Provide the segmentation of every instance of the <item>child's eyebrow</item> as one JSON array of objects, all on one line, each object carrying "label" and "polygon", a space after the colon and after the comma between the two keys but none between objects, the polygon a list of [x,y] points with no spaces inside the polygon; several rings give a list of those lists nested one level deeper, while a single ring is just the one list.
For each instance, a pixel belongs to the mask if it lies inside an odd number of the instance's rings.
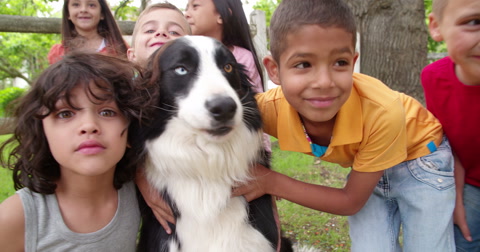
[{"label": "child's eyebrow", "polygon": [[180,27],[182,30],[185,30],[183,26],[179,23],[172,21],[171,21],[167,23],[167,27],[176,26]]},{"label": "child's eyebrow", "polygon": [[290,58],[289,56],[289,59],[298,58],[306,58],[310,56],[312,56],[315,54],[311,53],[297,53],[293,54]]},{"label": "child's eyebrow", "polygon": [[147,25],[154,24],[156,23],[156,20],[150,20],[146,22],[141,25],[142,28]]},{"label": "child's eyebrow", "polygon": [[[185,31],[184,27],[179,23],[172,21],[168,21],[166,27],[168,27],[169,28],[173,26],[177,26],[181,28],[184,32]],[[146,22],[141,25],[141,28],[143,28],[148,25],[158,25],[159,22],[156,20],[150,20]]]},{"label": "child's eyebrow", "polygon": [[480,12],[464,12],[466,13],[462,13],[458,19],[463,20],[469,20],[476,19],[480,19]]},{"label": "child's eyebrow", "polygon": [[342,48],[337,48],[332,50],[331,54],[336,54],[351,53],[352,53],[353,55],[354,51],[352,51],[350,47],[344,47]]}]

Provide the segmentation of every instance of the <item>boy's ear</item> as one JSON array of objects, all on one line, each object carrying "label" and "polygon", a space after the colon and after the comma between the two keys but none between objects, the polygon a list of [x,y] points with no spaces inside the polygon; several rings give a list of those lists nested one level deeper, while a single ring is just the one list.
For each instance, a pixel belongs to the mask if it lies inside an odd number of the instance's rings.
[{"label": "boy's ear", "polygon": [[279,67],[277,63],[270,54],[269,56],[265,56],[263,60],[263,63],[271,81],[277,85],[280,85],[279,71]]},{"label": "boy's ear", "polygon": [[129,61],[134,62],[135,62],[135,57],[136,59],[135,55],[134,50],[133,48],[129,48],[127,51],[127,57]]},{"label": "boy's ear", "polygon": [[432,38],[432,39],[438,42],[443,41],[443,36],[441,35],[440,28],[439,20],[437,20],[437,19],[433,13],[432,13],[428,15],[429,21],[429,26],[428,24],[430,34]]},{"label": "boy's ear", "polygon": [[359,57],[359,52],[357,51],[355,51],[353,62],[353,65],[355,65]]}]

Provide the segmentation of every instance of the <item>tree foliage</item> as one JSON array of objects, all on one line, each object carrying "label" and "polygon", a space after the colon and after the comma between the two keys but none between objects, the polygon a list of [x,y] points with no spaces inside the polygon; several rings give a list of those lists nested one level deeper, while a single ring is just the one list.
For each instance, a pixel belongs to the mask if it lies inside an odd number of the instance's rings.
[{"label": "tree foliage", "polygon": [[[48,65],[47,55],[52,45],[60,42],[61,38],[60,34],[46,34],[28,33],[0,32],[0,89],[13,85],[16,78],[22,79],[29,85]],[[55,13],[52,3],[62,4],[64,1],[56,0],[9,0],[0,2],[0,13],[7,15],[29,16],[40,17],[61,17],[61,10]],[[138,15],[138,8],[130,6],[132,0],[121,0],[118,5],[111,8],[117,20],[134,20]]]},{"label": "tree foliage", "polygon": [[282,0],[257,0],[257,1],[253,7],[253,9],[260,10],[264,12],[266,17],[266,27],[268,27],[270,26],[270,22],[271,16],[272,16],[274,11],[281,1]]},{"label": "tree foliage", "polygon": [[134,0],[121,0],[117,6],[110,6],[111,10],[113,13],[116,20],[128,21],[131,20],[136,20],[139,14],[139,8],[134,6],[130,6],[133,1]]},{"label": "tree foliage", "polygon": [[[59,40],[59,35],[55,34],[45,34],[11,33],[1,32],[0,35],[0,66],[0,88],[12,85],[15,78],[22,79],[29,84],[48,64],[46,56],[52,44]],[[3,2],[0,6],[0,13],[10,15],[33,16],[51,16],[54,8],[48,4],[56,1],[49,0],[10,0]]]},{"label": "tree foliage", "polygon": [[9,33],[0,33],[0,46],[3,48],[0,51],[0,81],[2,81],[5,86],[12,84],[13,78],[20,78],[29,83],[44,69],[49,65],[46,56],[52,44],[58,40],[59,35],[53,34],[31,34]]},{"label": "tree foliage", "polygon": [[20,97],[25,93],[26,89],[24,89],[16,87],[11,87],[0,90],[0,117],[4,117],[11,116],[12,110],[11,112],[11,107],[9,107],[14,101]]}]

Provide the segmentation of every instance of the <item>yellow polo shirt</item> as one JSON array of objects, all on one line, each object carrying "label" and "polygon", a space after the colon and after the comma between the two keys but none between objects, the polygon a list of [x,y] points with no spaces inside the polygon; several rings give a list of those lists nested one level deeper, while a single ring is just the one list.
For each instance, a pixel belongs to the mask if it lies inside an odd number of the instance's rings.
[{"label": "yellow polo shirt", "polygon": [[[348,99],[338,112],[333,131],[331,142],[321,159],[345,167],[352,167],[355,171],[372,172],[387,169],[404,161],[414,159],[432,153],[426,145],[433,141],[437,147],[441,142],[443,137],[443,131],[438,120],[416,100],[404,94],[392,90],[377,79],[361,74],[353,73],[353,88]],[[298,112],[286,101],[280,86],[266,92],[258,94],[256,98],[264,121],[264,131],[278,139],[280,149],[313,155],[309,143],[306,138]]]}]

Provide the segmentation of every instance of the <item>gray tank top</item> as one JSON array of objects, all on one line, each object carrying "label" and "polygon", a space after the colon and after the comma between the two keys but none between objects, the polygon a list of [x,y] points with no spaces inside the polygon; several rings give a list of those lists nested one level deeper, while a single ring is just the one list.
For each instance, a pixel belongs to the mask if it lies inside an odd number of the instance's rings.
[{"label": "gray tank top", "polygon": [[92,233],[76,233],[70,230],[65,224],[61,215],[55,194],[44,195],[30,191],[27,187],[17,191],[21,199],[25,214],[25,252],[46,251],[122,251],[131,252],[135,251],[137,234],[140,222],[140,214],[136,197],[135,186],[132,181],[123,185],[118,194],[118,208],[111,222],[101,229]]}]

